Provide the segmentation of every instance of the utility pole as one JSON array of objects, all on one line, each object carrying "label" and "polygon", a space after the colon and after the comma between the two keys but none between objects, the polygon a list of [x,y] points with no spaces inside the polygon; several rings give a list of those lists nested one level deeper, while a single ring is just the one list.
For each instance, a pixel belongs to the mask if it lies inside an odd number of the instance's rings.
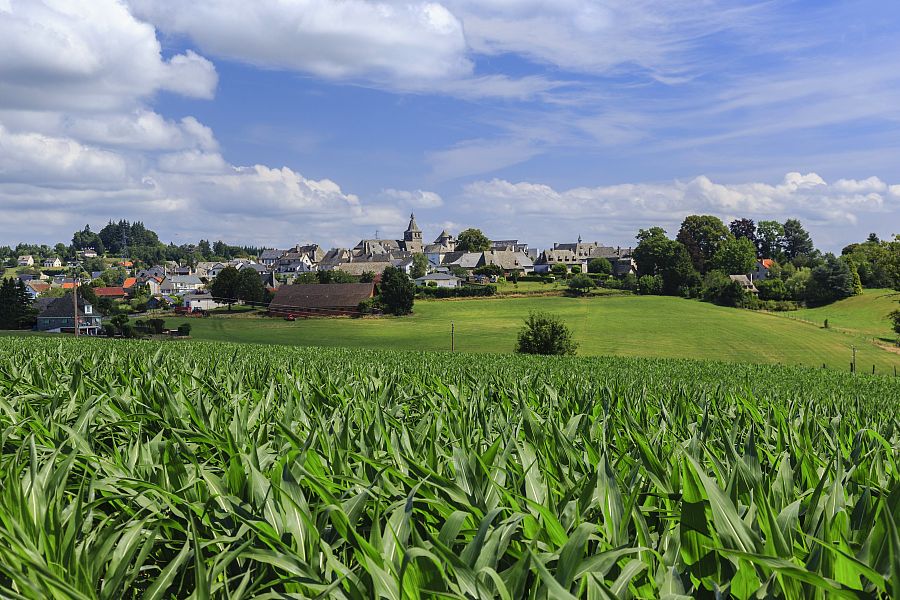
[{"label": "utility pole", "polygon": [[455,326],[453,322],[451,322],[451,352],[452,354],[455,350]]},{"label": "utility pole", "polygon": [[855,346],[851,346],[852,350],[852,370],[851,368],[852,373],[856,373],[857,364],[856,355],[856,348]]},{"label": "utility pole", "polygon": [[77,278],[73,278],[73,315],[74,335],[77,339],[79,333],[78,322],[78,315],[77,286],[78,288]]}]

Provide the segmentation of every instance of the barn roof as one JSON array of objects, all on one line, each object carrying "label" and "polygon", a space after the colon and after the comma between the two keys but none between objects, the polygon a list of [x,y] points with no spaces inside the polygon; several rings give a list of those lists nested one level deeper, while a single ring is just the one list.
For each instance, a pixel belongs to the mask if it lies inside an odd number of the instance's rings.
[{"label": "barn roof", "polygon": [[269,306],[269,310],[297,310],[317,308],[356,308],[362,301],[372,297],[374,292],[374,283],[348,283],[346,284],[301,284],[285,285],[279,288]]}]

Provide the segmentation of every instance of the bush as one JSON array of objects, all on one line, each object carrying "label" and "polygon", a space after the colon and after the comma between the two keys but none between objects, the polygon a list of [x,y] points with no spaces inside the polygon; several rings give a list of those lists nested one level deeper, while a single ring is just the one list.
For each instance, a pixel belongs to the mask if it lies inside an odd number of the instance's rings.
[{"label": "bush", "polygon": [[568,289],[573,293],[581,296],[597,286],[593,279],[584,274],[578,273],[571,278],[568,283]]},{"label": "bush", "polygon": [[520,353],[544,355],[574,355],[577,349],[577,343],[573,340],[571,332],[567,326],[557,317],[546,313],[530,313],[518,335],[516,351]]},{"label": "bush", "polygon": [[553,277],[548,274],[546,275],[524,275],[518,276],[518,282],[534,282],[549,283],[553,281]]},{"label": "bush", "polygon": [[360,302],[357,308],[358,311],[363,314],[380,314],[384,311],[380,299],[377,295],[376,297],[366,299]]},{"label": "bush", "polygon": [[649,275],[644,275],[638,279],[636,288],[638,293],[641,295],[661,295],[663,290],[663,281],[661,276],[657,275],[653,276]]},{"label": "bush", "polygon": [[701,291],[701,297],[706,301],[724,306],[741,307],[746,305],[750,300],[750,296],[738,282],[731,280],[724,272],[714,270],[709,272],[705,277],[703,287]]},{"label": "bush", "polygon": [[573,274],[581,274],[582,270],[582,268],[580,266],[576,265],[574,266],[572,266],[571,271]]},{"label": "bush", "polygon": [[590,260],[588,264],[588,272],[590,273],[608,275],[612,273],[612,266],[609,260],[605,258],[599,257]]},{"label": "bush", "polygon": [[568,274],[568,267],[564,264],[554,264],[551,269],[551,273],[557,278],[565,278]]},{"label": "bush", "polygon": [[192,327],[190,323],[183,323],[178,326],[177,331],[179,336],[185,337],[189,336],[191,331]]},{"label": "bush", "polygon": [[481,297],[495,296],[498,288],[494,285],[484,285],[482,286],[465,286],[454,288],[441,288],[421,287],[417,289],[418,294],[423,297],[444,298]]},{"label": "bush", "polygon": [[788,298],[788,290],[784,283],[781,279],[770,278],[754,283],[759,291],[759,298],[762,300],[768,300],[781,301]]},{"label": "bush", "polygon": [[502,277],[504,273],[501,266],[493,264],[485,265],[477,268],[472,272],[476,275],[493,276]]},{"label": "bush", "polygon": [[115,337],[118,331],[116,326],[111,323],[107,322],[102,324],[103,334],[107,337],[111,337],[109,338]]}]

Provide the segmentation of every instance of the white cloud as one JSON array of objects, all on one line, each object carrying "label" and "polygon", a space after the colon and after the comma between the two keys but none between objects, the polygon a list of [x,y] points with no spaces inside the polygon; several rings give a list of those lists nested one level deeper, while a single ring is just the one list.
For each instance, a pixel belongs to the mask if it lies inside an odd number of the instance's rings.
[{"label": "white cloud", "polygon": [[372,2],[364,0],[299,0],[294,2],[225,0],[187,3],[176,0],[131,0],[130,4],[138,15],[151,21],[165,31],[188,35],[206,52],[264,67],[296,70],[330,78],[345,78],[374,75],[393,80],[431,80],[468,74],[473,66],[465,55],[466,49],[462,26],[457,18],[441,4],[433,2]]},{"label": "white cloud", "polygon": [[37,133],[10,133],[0,123],[0,185],[14,184],[32,181],[40,181],[47,187],[64,185],[75,186],[112,184],[123,181],[126,175],[126,161],[117,154],[84,145],[72,139],[45,136]]},{"label": "white cloud", "polygon": [[900,203],[884,182],[875,177],[862,180],[840,180],[830,184],[814,173],[788,173],[780,184],[757,183],[721,184],[702,176],[686,181],[583,187],[559,191],[550,186],[528,182],[513,183],[498,179],[471,183],[464,188],[465,202],[473,211],[476,205],[490,219],[500,223],[516,216],[522,222],[534,223],[539,221],[548,227],[544,235],[554,230],[571,234],[574,228],[625,241],[631,240],[638,229],[660,224],[674,235],[681,220],[689,214],[714,214],[726,220],[742,217],[782,220],[796,216],[821,230],[845,227],[867,214],[890,214],[894,220],[900,211]]},{"label": "white cloud", "polygon": [[396,202],[403,203],[405,206],[423,208],[436,208],[443,205],[443,200],[441,196],[435,192],[420,190],[411,191],[389,188],[382,191],[380,195],[384,199]]},{"label": "white cloud", "polygon": [[0,102],[4,108],[51,110],[106,111],[132,107],[137,99],[148,97],[160,89],[201,98],[211,98],[217,82],[214,68],[209,61],[192,52],[165,60],[153,27],[134,18],[125,5],[115,0],[92,0],[88,2],[69,2],[62,0],[11,0],[8,10],[0,21]]}]

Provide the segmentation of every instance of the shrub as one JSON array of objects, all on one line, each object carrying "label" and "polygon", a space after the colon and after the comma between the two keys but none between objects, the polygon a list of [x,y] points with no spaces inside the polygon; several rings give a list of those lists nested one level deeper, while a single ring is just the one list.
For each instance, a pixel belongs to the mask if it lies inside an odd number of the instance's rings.
[{"label": "shrub", "polygon": [[477,275],[492,276],[500,277],[503,276],[503,269],[499,265],[492,264],[486,265],[477,268],[472,272]]},{"label": "shrub", "polygon": [[612,273],[612,266],[609,260],[605,258],[599,257],[590,260],[588,264],[588,272],[591,273],[608,275]]},{"label": "shrub", "polygon": [[567,326],[556,316],[545,313],[530,313],[518,335],[516,351],[520,353],[546,355],[574,355],[577,349],[577,343],[573,340],[571,332]]},{"label": "shrub", "polygon": [[770,278],[754,283],[759,291],[759,298],[762,300],[770,300],[779,301],[787,299],[788,295],[788,291],[786,285],[781,279],[773,278]]},{"label": "shrub", "polygon": [[404,271],[395,267],[387,267],[383,272],[381,284],[381,301],[386,312],[396,315],[405,315],[412,311],[416,291],[415,286]]},{"label": "shrub", "polygon": [[657,275],[644,275],[638,279],[636,288],[638,293],[642,295],[661,295],[663,290],[663,281],[661,276]]},{"label": "shrub", "polygon": [[494,285],[470,285],[455,288],[429,287],[420,287],[416,289],[420,296],[424,296],[442,299],[443,298],[482,297],[487,297],[495,295],[498,288]]},{"label": "shrub", "polygon": [[568,289],[573,293],[581,296],[597,286],[593,279],[584,274],[578,273],[571,278],[568,283]]},{"label": "shrub", "polygon": [[713,270],[707,273],[704,279],[704,283],[701,292],[701,297],[706,301],[725,306],[740,307],[750,302],[750,297],[739,283],[730,279],[727,275],[720,271]]},{"label": "shrub", "polygon": [[571,272],[574,274],[581,274],[582,270],[582,269],[580,266],[576,265],[571,268]]},{"label": "shrub", "polygon": [[376,297],[366,299],[360,302],[357,308],[358,311],[363,314],[381,314],[383,311],[383,307],[381,303],[380,297],[376,296]]},{"label": "shrub", "polygon": [[177,331],[179,336],[185,337],[189,336],[191,331],[192,327],[190,323],[183,323],[178,326]]}]

